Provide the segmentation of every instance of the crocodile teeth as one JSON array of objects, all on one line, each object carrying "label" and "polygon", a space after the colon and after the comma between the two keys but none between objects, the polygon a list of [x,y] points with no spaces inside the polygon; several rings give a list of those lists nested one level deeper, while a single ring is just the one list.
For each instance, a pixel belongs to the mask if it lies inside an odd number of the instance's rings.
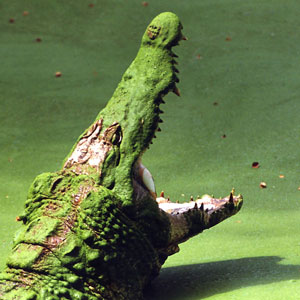
[{"label": "crocodile teeth", "polygon": [[150,172],[145,166],[140,163],[140,173],[142,180],[144,184],[150,192],[156,195],[155,186],[153,178]]},{"label": "crocodile teeth", "polygon": [[166,102],[161,98],[163,97],[158,97],[156,101],[159,106],[159,104],[163,104]]},{"label": "crocodile teeth", "polygon": [[231,192],[230,194],[229,203],[234,203],[233,200],[233,193]]},{"label": "crocodile teeth", "polygon": [[164,113],[164,111],[162,111],[158,106],[156,109],[156,112],[160,114]]},{"label": "crocodile teeth", "polygon": [[181,95],[179,89],[176,87],[174,87],[173,92],[178,96],[180,96]]}]

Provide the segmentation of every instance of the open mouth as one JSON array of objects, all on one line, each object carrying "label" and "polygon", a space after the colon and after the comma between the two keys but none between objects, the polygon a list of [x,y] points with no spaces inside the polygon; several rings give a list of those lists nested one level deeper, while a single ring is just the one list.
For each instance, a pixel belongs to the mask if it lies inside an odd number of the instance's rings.
[{"label": "open mouth", "polygon": [[[140,157],[133,167],[133,181],[135,196],[137,203],[143,198],[150,196],[158,204],[159,208],[170,215],[175,215],[184,214],[193,209],[198,209],[211,216],[215,224],[236,213],[241,208],[243,200],[241,195],[234,196],[234,189],[227,197],[221,198],[215,198],[209,195],[205,195],[196,199],[191,198],[190,201],[182,203],[175,202],[171,202],[169,198],[165,198],[163,191],[159,196],[157,195],[153,178],[150,172],[142,163]],[[170,50],[170,54],[172,58],[173,76],[174,81],[167,89],[164,93],[160,94],[156,103],[157,107],[156,108],[158,119],[162,122],[159,115],[162,112],[159,107],[161,103],[164,103],[163,97],[170,92],[174,93],[178,96],[180,96],[180,92],[176,85],[179,80],[175,73],[180,73],[175,66],[178,62],[175,60],[178,56]],[[187,38],[182,35],[180,39],[172,46],[176,46],[180,40],[186,40]],[[157,127],[156,131],[160,131],[157,123]],[[215,219],[217,218],[221,219],[218,221]],[[152,137],[156,137],[154,133]]]},{"label": "open mouth", "polygon": [[234,189],[227,197],[221,198],[215,198],[209,195],[205,195],[196,199],[191,198],[190,201],[184,202],[183,203],[173,202],[161,192],[159,196],[157,195],[153,178],[150,172],[142,163],[140,158],[135,164],[133,170],[133,175],[132,179],[134,191],[134,198],[137,207],[143,208],[145,201],[152,201],[157,204],[161,215],[166,215],[170,223],[170,239],[167,247],[164,251],[168,256],[178,252],[179,250],[178,244],[182,243],[197,234],[216,225],[226,219],[236,214],[241,208],[243,203],[243,199],[241,195],[234,195]]},{"label": "open mouth", "polygon": [[139,176],[139,181],[152,198],[156,201],[160,209],[171,215],[176,215],[185,213],[192,209],[199,209],[206,212],[209,215],[223,208],[228,207],[233,209],[237,206],[240,206],[242,202],[242,196],[240,195],[235,196],[233,189],[228,197],[220,198],[215,198],[211,196],[206,194],[196,199],[191,198],[189,202],[180,203],[176,202],[172,202],[167,196],[167,199],[162,191],[158,197],[156,192],[154,180],[152,175],[148,169],[142,164],[141,160],[139,160],[136,165],[137,172],[135,173]]}]

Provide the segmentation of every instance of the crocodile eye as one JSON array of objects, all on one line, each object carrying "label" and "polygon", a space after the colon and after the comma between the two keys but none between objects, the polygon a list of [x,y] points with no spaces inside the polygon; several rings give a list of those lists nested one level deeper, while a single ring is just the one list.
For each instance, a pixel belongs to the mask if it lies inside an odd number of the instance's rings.
[{"label": "crocodile eye", "polygon": [[121,128],[118,128],[115,133],[114,133],[112,137],[111,142],[114,145],[118,145],[116,146],[120,145],[120,144],[122,140],[122,133],[120,129]]}]

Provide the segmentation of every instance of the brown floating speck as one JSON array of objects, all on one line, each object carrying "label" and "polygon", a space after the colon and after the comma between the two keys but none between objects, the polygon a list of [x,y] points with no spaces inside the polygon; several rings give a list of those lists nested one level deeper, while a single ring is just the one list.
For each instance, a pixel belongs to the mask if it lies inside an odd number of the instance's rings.
[{"label": "brown floating speck", "polygon": [[252,168],[259,168],[260,167],[259,162],[253,162],[252,164]]},{"label": "brown floating speck", "polygon": [[221,136],[223,139],[227,137],[226,134],[224,134]]},{"label": "brown floating speck", "polygon": [[14,18],[10,18],[9,21],[10,23],[14,23],[15,21],[15,19]]},{"label": "brown floating speck", "polygon": [[232,38],[229,36],[227,36],[225,40],[228,41],[232,41]]},{"label": "brown floating speck", "polygon": [[29,12],[28,11],[24,11],[23,14],[23,16],[28,16],[29,14]]},{"label": "brown floating speck", "polygon": [[280,173],[279,178],[284,178],[285,177],[282,173],[281,175]]},{"label": "brown floating speck", "polygon": [[142,4],[145,8],[146,7],[150,4],[148,2],[144,1],[143,0]]},{"label": "brown floating speck", "polygon": [[267,188],[267,186],[266,182],[261,182],[260,185],[261,188]]},{"label": "brown floating speck", "polygon": [[199,53],[196,57],[198,59],[202,59],[202,57]]},{"label": "brown floating speck", "polygon": [[43,40],[40,38],[36,38],[36,42],[41,42]]},{"label": "brown floating speck", "polygon": [[56,78],[57,77],[61,77],[62,75],[62,73],[58,71],[58,72],[55,73]]},{"label": "brown floating speck", "polygon": [[93,2],[92,4],[91,2],[88,6],[91,8],[95,7],[94,6]]},{"label": "brown floating speck", "polygon": [[218,105],[218,102],[213,102],[213,105],[216,106]]}]

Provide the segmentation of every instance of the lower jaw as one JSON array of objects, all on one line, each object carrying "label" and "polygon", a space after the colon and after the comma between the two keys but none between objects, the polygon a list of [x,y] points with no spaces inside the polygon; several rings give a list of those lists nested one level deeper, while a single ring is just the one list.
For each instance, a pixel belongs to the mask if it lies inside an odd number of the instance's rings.
[{"label": "lower jaw", "polygon": [[148,191],[151,196],[158,204],[160,209],[161,209],[167,213],[174,215],[175,214],[181,214],[186,212],[191,209],[195,208],[200,208],[205,211],[209,214],[222,208],[226,204],[230,202],[234,204],[238,203],[241,199],[240,195],[234,197],[234,190],[232,190],[229,196],[222,198],[215,198],[211,196],[206,194],[194,200],[191,196],[191,201],[181,203],[175,202],[171,202],[169,198],[165,198],[163,191],[158,198],[155,188],[153,177],[150,172],[142,163],[140,158],[137,164],[137,172],[140,180]]},{"label": "lower jaw", "polygon": [[231,192],[230,195],[226,197],[222,198],[215,198],[207,194],[197,198],[196,200],[191,199],[189,202],[178,203],[170,202],[169,198],[165,198],[162,196],[155,199],[158,204],[160,209],[172,215],[182,214],[192,209],[198,208],[204,211],[208,214],[212,214],[214,212],[222,209],[226,205],[232,203],[233,206],[240,202],[242,198],[241,195],[235,196]]}]

